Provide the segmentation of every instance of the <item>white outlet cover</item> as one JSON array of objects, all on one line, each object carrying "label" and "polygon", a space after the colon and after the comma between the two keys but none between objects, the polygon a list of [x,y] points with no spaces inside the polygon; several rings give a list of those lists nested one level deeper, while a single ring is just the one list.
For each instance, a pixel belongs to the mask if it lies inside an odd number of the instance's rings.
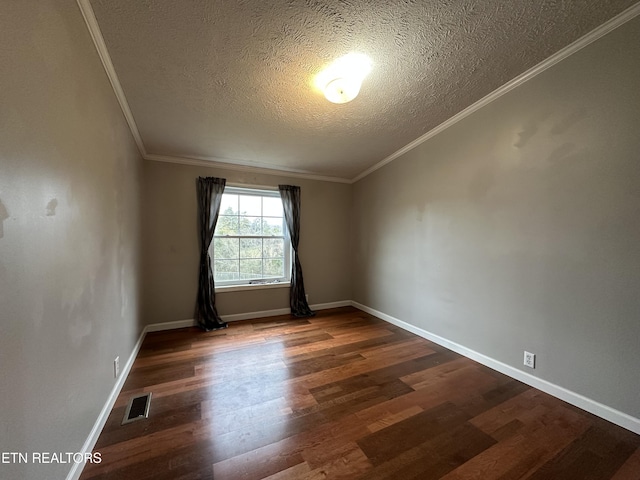
[{"label": "white outlet cover", "polygon": [[524,354],[524,365],[531,368],[535,368],[535,354],[525,351]]}]

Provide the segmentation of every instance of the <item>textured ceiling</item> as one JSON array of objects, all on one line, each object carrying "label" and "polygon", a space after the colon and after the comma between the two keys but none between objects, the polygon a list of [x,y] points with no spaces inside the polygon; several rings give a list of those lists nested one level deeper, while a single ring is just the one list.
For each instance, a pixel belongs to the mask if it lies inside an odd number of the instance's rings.
[{"label": "textured ceiling", "polygon": [[[351,179],[628,7],[637,0],[582,0],[388,1],[346,0],[329,2],[285,0],[94,0],[90,2],[147,153],[186,158],[206,158],[221,162],[246,164]],[[350,103],[338,105],[329,102],[313,88],[313,76],[334,59],[352,51],[369,54],[374,68],[365,80],[360,95]]]}]

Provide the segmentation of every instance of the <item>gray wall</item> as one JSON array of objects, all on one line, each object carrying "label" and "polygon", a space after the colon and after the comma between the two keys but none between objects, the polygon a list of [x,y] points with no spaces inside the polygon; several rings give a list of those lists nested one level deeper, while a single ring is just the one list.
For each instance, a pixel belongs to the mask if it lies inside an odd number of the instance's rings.
[{"label": "gray wall", "polygon": [[[232,170],[144,161],[145,183],[143,226],[144,264],[143,310],[146,324],[193,318],[197,280],[199,253],[197,227],[196,178],[200,176],[214,176],[226,178],[228,183],[267,186],[282,184],[292,184],[301,186],[301,225],[300,254],[306,289],[311,305],[351,299],[350,251],[351,185],[279,176],[241,172]],[[247,291],[217,293],[216,300],[219,313],[225,315],[285,308],[289,306],[288,288]]]},{"label": "gray wall", "polygon": [[353,294],[356,301],[522,370],[524,349],[537,354],[538,368],[526,371],[629,414],[640,418],[640,162],[640,17],[621,27],[353,185]]},{"label": "gray wall", "polygon": [[[38,2],[5,2],[0,28],[0,386],[0,451],[76,451],[81,447],[114,384],[112,361],[117,354],[125,362],[143,326],[138,314],[142,303],[145,324],[192,318],[197,266],[195,179],[198,175],[224,176],[229,182],[262,185],[292,183],[302,186],[302,228],[301,255],[311,304],[353,299],[520,369],[524,348],[538,354],[538,368],[531,373],[640,418],[637,373],[640,363],[640,241],[640,135],[640,18],[629,23],[352,186],[277,176],[141,161],[75,2],[45,0]],[[218,294],[222,315],[287,307],[287,289]],[[0,465],[0,478],[64,478],[69,465]],[[140,180],[144,174],[143,214],[139,213]],[[144,246],[142,270],[138,267]]]},{"label": "gray wall", "polygon": [[[0,320],[0,452],[76,452],[81,448],[114,384],[113,359],[118,354],[125,363],[142,328],[138,321],[139,261],[138,220],[141,161],[75,1],[3,2],[0,20]],[[0,479],[64,479],[70,465],[0,465]]]}]

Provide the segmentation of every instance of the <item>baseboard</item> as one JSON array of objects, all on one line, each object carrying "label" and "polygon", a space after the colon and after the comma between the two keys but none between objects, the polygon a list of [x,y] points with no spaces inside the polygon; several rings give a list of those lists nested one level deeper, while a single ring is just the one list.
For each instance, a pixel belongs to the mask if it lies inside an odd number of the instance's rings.
[{"label": "baseboard", "polygon": [[239,314],[235,314],[221,315],[222,320],[226,322],[230,322],[253,319],[256,318],[277,316],[281,315],[285,315],[290,313],[290,308],[282,308],[280,309],[276,309],[261,311],[248,312]]},{"label": "baseboard", "polygon": [[[291,314],[290,308],[283,308],[281,309],[275,309],[271,310],[250,312],[239,314],[221,315],[222,320],[229,322],[275,316]],[[342,307],[351,305],[351,300],[345,300],[342,301],[309,305],[312,310],[321,310]]]},{"label": "baseboard", "polygon": [[[335,302],[311,305],[312,310],[320,310],[348,306],[352,306],[462,355],[571,404],[640,435],[640,419],[631,416],[560,386],[534,376],[480,353],[379,311],[354,301]],[[194,326],[194,319],[183,320],[147,325],[140,335],[121,373],[99,415],[80,452],[91,453],[130,371],[147,333]],[[291,313],[288,308],[221,316],[226,321],[233,321],[281,315]],[[80,463],[73,465],[65,480],[78,480],[85,464]]]},{"label": "baseboard", "polygon": [[534,376],[511,366],[461,345],[362,304],[352,301],[351,305],[370,314],[462,355],[506,375],[551,395],[573,405],[640,435],[640,419],[634,417],[553,383]]},{"label": "baseboard", "polygon": [[185,320],[181,320],[169,322],[150,324],[145,327],[145,333],[169,330],[189,327],[196,326],[195,319],[187,319]]},{"label": "baseboard", "polygon": [[[92,452],[95,445],[98,439],[121,390],[131,370],[133,364],[142,344],[147,332],[147,327],[141,333],[129,357],[111,391],[97,419],[84,444],[79,452],[83,454]],[[65,480],[77,480],[79,479],[85,465],[84,463],[74,463]]]},{"label": "baseboard", "polygon": [[[122,370],[118,379],[113,388],[80,452],[85,453],[91,453],[130,371],[147,333],[189,327],[197,325],[193,319],[185,319],[176,321],[150,324],[145,327],[139,337],[132,352]],[[250,312],[241,314],[222,315],[221,318],[225,321],[235,321],[290,314],[289,308]],[[311,305],[311,310],[319,310],[349,306],[353,303],[349,300],[335,302]],[[74,464],[65,480],[78,480],[85,464]]]},{"label": "baseboard", "polygon": [[[221,315],[221,319],[226,322],[230,322],[276,316],[290,314],[290,308],[282,308],[269,310],[248,312],[239,314],[233,314]],[[177,321],[152,324],[146,327],[146,332],[151,332],[196,326],[194,319],[186,319]],[[310,305],[311,310],[320,310],[343,307],[353,305],[350,300],[340,301]]]},{"label": "baseboard", "polygon": [[352,301],[348,300],[344,300],[346,301],[339,301],[335,302],[325,303],[310,305],[310,308],[315,311],[323,310],[328,309],[344,307],[352,305]]}]

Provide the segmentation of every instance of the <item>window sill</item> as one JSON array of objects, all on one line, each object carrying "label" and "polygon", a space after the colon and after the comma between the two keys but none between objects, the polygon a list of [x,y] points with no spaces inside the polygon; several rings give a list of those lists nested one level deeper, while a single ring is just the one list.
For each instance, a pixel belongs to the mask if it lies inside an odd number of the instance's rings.
[{"label": "window sill", "polygon": [[238,285],[218,286],[215,287],[215,293],[225,293],[238,291],[259,290],[263,289],[284,288],[290,288],[290,282],[280,282],[278,283],[256,284],[242,284]]}]

